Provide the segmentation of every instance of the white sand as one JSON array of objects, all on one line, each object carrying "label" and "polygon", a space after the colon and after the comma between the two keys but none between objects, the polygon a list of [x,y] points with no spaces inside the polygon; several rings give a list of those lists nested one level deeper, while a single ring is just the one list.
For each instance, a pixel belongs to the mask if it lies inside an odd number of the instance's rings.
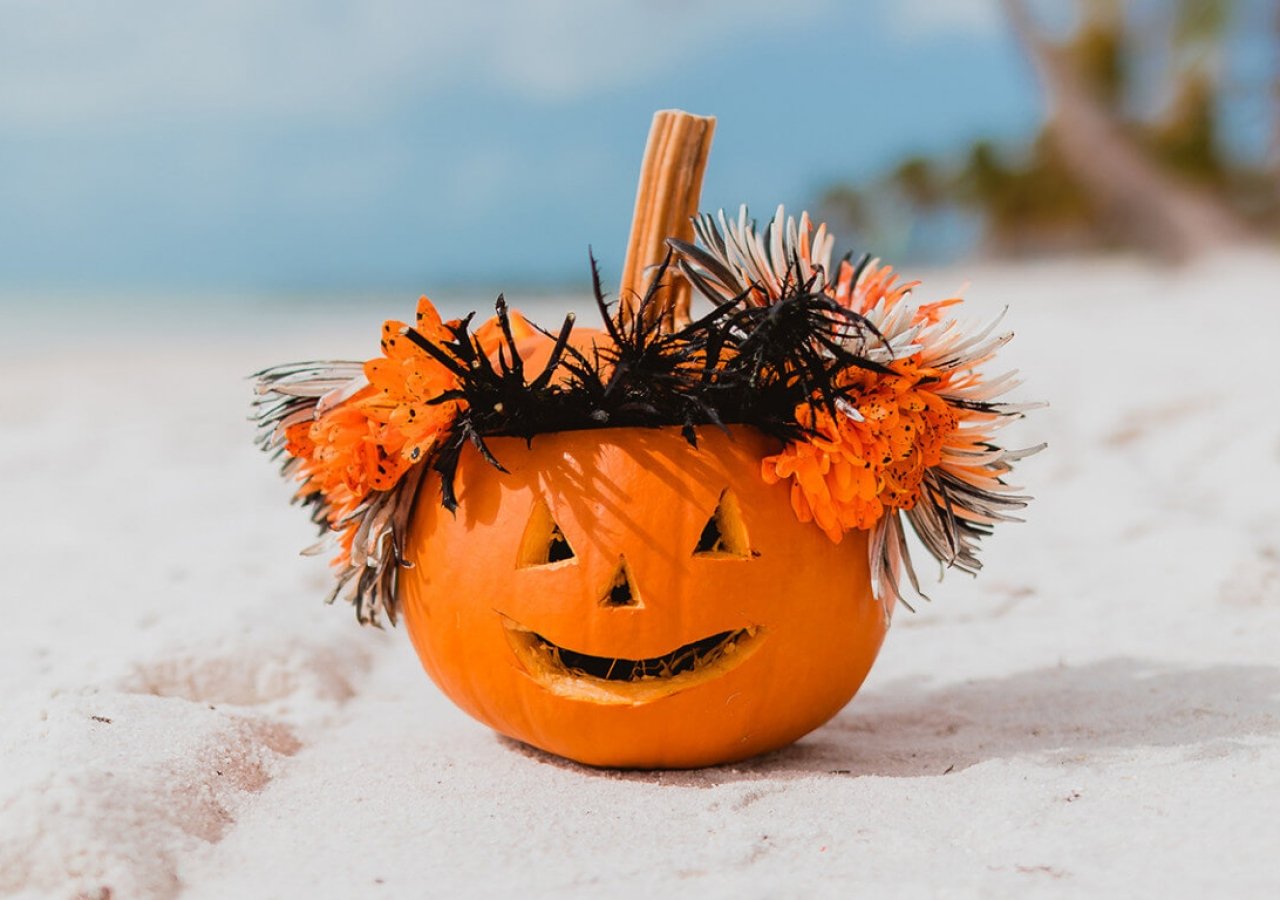
[{"label": "white sand", "polygon": [[[1274,371],[1280,334],[1280,261],[1240,258],[1170,275],[1119,263],[972,270],[971,305],[985,312],[1008,302],[1018,338],[1004,356],[1029,376],[1021,395],[1052,400],[1017,436],[1052,443],[1049,452],[1024,464],[1021,478],[1038,496],[1027,525],[1007,527],[989,545],[981,579],[949,578],[917,616],[901,612],[867,686],[836,720],[788,750],[738,766],[679,774],[587,771],[505,742],[451,708],[422,673],[403,633],[359,630],[348,609],[324,607],[325,565],[296,556],[312,533],[270,465],[250,447],[245,374],[262,363],[371,353],[383,313],[410,314],[413,303],[248,319],[170,314],[144,326],[97,319],[54,329],[58,308],[41,309],[2,329],[0,459],[7,510],[0,538],[0,892],[35,897],[412,897],[426,895],[946,895],[1280,896],[1280,408]],[[956,285],[956,272],[931,276],[937,292]],[[162,347],[139,333],[170,335]]]}]

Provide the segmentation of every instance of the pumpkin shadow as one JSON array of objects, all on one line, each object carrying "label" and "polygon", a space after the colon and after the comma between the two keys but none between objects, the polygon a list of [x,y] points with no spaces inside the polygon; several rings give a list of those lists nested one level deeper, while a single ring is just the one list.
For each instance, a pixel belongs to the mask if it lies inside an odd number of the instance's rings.
[{"label": "pumpkin shadow", "polygon": [[831,722],[790,747],[735,764],[692,771],[645,772],[590,769],[508,741],[509,745],[532,757],[590,775],[704,788],[744,780],[814,777],[914,777],[947,775],[993,759],[1031,758],[1058,765],[1092,764],[1104,755],[1146,748],[1182,749],[1188,759],[1209,759],[1229,755],[1243,738],[1280,732],[1280,668],[1254,665],[1226,665],[1192,668],[1118,657],[1079,667],[1050,667],[938,687],[905,678],[865,692]]}]

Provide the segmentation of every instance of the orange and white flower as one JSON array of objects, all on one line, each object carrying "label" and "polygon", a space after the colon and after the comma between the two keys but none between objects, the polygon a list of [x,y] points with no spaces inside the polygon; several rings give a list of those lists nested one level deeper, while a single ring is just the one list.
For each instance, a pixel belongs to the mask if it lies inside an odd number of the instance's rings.
[{"label": "orange and white flower", "polygon": [[909,559],[903,521],[910,525],[926,549],[945,565],[976,573],[978,542],[996,522],[1013,520],[1012,512],[1028,502],[1003,480],[1015,461],[1042,448],[1008,451],[995,444],[995,433],[1031,406],[1002,403],[999,398],[1019,383],[1014,372],[989,379],[980,370],[1013,335],[994,331],[1000,319],[972,334],[948,313],[963,301],[957,296],[918,306],[910,301],[918,282],[900,283],[892,268],[866,258],[855,265],[847,257],[831,268],[832,240],[822,225],[815,230],[806,212],[796,221],[781,208],[761,231],[741,207],[736,221],[702,215],[695,224],[698,246],[675,243],[685,275],[713,303],[739,298],[760,305],[783,303],[800,293],[823,293],[871,327],[850,331],[851,351],[892,371],[892,376],[851,367],[841,386],[847,392],[831,411],[811,402],[796,409],[796,421],[807,433],[762,462],[763,476],[769,482],[790,481],[793,508],[801,521],[813,521],[836,542],[851,528],[870,529],[872,579],[887,608],[901,596],[896,579],[904,569],[919,594],[918,580]]}]

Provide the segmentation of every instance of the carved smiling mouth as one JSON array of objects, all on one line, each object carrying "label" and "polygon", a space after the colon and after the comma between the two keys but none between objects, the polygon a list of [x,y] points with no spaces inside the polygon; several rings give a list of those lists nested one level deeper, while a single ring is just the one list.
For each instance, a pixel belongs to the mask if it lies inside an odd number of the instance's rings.
[{"label": "carved smiling mouth", "polygon": [[629,703],[648,702],[718,677],[741,663],[754,652],[760,642],[760,628],[753,626],[721,632],[683,645],[663,655],[640,659],[600,657],[562,647],[509,619],[505,619],[507,635],[518,659],[533,678],[557,694],[600,702]]}]

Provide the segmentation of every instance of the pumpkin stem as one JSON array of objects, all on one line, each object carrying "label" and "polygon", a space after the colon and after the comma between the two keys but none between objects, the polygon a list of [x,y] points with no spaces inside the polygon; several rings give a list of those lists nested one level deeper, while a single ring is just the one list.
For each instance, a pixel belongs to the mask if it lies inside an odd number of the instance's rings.
[{"label": "pumpkin stem", "polygon": [[[672,238],[691,243],[694,237],[693,219],[697,214],[703,175],[715,125],[715,118],[698,116],[679,110],[661,110],[654,115],[641,169],[630,236],[619,292],[619,319],[632,322],[641,308],[640,300],[645,296],[652,268],[661,263],[667,254],[667,239]],[[663,329],[669,331],[689,321],[691,287],[682,274],[671,266],[666,273],[666,281],[643,311],[648,325],[659,319]]]}]

